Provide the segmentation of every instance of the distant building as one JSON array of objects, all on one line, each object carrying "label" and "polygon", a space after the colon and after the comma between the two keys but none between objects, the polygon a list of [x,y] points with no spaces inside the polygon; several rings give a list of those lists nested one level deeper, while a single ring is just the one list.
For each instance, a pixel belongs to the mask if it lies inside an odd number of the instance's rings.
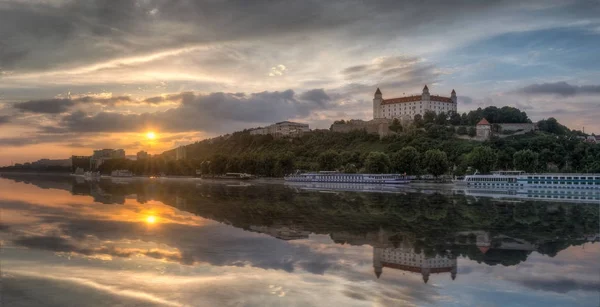
[{"label": "distant building", "polygon": [[491,124],[484,118],[476,124],[476,137],[479,139],[489,139],[491,135]]},{"label": "distant building", "polygon": [[137,156],[137,160],[142,160],[147,159],[149,158],[149,154],[145,151],[140,151],[135,155]]},{"label": "distant building", "polygon": [[453,89],[450,97],[431,95],[426,84],[421,95],[406,96],[397,98],[384,99],[381,90],[377,87],[373,101],[373,119],[388,118],[386,119],[401,118],[408,118],[412,119],[417,114],[423,115],[428,110],[435,112],[437,114],[442,113],[457,112],[457,98],[456,93]]},{"label": "distant building", "polygon": [[300,136],[304,133],[310,131],[308,124],[299,123],[287,121],[282,121],[269,126],[253,129],[250,132],[251,135],[265,135],[269,134],[278,137],[286,137],[284,136],[296,137]]},{"label": "distant building", "polygon": [[182,160],[187,158],[187,153],[186,148],[185,146],[181,146],[177,148],[176,149],[176,160]]},{"label": "distant building", "polygon": [[[335,122],[331,125],[330,130],[334,132],[340,132],[344,133],[352,131],[360,130],[364,130],[368,133],[377,134],[381,137],[394,133],[388,127],[393,123],[392,119],[381,118],[367,121],[359,120],[355,120],[355,119],[342,122]],[[405,118],[399,120],[402,126],[406,126],[412,122],[412,120]]]},{"label": "distant building", "polygon": [[91,158],[91,163],[92,169],[96,169],[100,166],[106,161],[112,159],[124,159],[126,158],[125,151],[122,149],[104,149],[100,150],[94,150],[94,152]]}]

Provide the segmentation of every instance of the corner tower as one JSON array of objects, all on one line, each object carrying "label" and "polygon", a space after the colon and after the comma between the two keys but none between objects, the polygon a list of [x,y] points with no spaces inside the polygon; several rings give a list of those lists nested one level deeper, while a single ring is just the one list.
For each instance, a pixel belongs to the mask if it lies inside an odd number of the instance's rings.
[{"label": "corner tower", "polygon": [[422,99],[420,100],[425,101],[430,101],[430,95],[429,90],[427,86],[428,85],[425,85],[422,92]]},{"label": "corner tower", "polygon": [[373,119],[381,118],[380,117],[380,113],[381,103],[383,102],[382,93],[378,87],[374,95],[373,104]]}]

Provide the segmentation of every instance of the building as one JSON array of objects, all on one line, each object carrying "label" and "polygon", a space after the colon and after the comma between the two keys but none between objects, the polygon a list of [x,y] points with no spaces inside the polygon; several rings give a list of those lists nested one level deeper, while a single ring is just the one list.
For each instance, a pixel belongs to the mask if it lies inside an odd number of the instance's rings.
[{"label": "building", "polygon": [[476,137],[479,139],[489,139],[491,135],[491,125],[484,117],[483,119],[479,121],[476,125]]},{"label": "building", "polygon": [[423,252],[416,252],[413,246],[407,240],[403,240],[397,248],[390,243],[381,244],[381,241],[373,246],[373,264],[374,272],[377,278],[381,276],[384,268],[396,269],[409,272],[421,273],[424,283],[427,283],[431,274],[446,273],[450,273],[453,281],[456,277],[457,271],[457,257],[450,255],[438,255],[431,257],[426,256]]},{"label": "building", "polygon": [[390,119],[397,118],[408,118],[412,119],[417,114],[423,115],[428,110],[435,112],[437,114],[443,112],[447,113],[452,112],[457,112],[457,98],[455,90],[452,90],[450,97],[446,97],[431,95],[426,84],[421,95],[415,95],[388,99],[384,99],[381,90],[377,87],[373,101],[373,119],[386,118]]},{"label": "building", "polygon": [[101,150],[95,150],[91,158],[91,168],[96,169],[102,165],[106,160],[115,159],[126,159],[125,151],[122,149],[103,149]]},{"label": "building", "polygon": [[357,130],[363,130],[369,133],[373,134],[377,134],[382,137],[394,133],[388,128],[392,123],[391,119],[381,118],[383,119],[375,119],[368,121],[359,120],[355,120],[355,119],[342,122],[335,122],[331,125],[330,130],[334,132],[340,132],[345,133]]},{"label": "building", "polygon": [[140,151],[136,154],[137,160],[142,160],[147,159],[149,158],[149,154],[147,152],[143,151]]},{"label": "building", "polygon": [[176,148],[176,160],[182,160],[187,158],[187,153],[186,148],[185,146],[181,146]]},{"label": "building", "polygon": [[303,133],[311,131],[308,124],[299,123],[287,121],[282,121],[269,126],[253,129],[250,132],[251,135],[265,135],[269,134],[278,137],[300,137]]}]

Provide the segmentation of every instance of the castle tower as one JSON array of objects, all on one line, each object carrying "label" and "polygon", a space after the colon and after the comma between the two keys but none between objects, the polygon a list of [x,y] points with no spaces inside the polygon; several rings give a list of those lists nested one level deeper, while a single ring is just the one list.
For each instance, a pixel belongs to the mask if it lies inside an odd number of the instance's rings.
[{"label": "castle tower", "polygon": [[455,90],[453,89],[451,93],[451,99],[456,106],[457,103],[457,96]]},{"label": "castle tower", "polygon": [[426,84],[423,89],[422,96],[422,101],[430,101],[430,95],[429,90]]},{"label": "castle tower", "polygon": [[422,276],[424,283],[427,283],[429,279],[430,273],[430,268],[427,266],[422,268]]},{"label": "castle tower", "polygon": [[457,273],[457,259],[454,255],[453,257],[452,263],[451,276],[452,280],[455,280]]},{"label": "castle tower", "polygon": [[382,256],[383,248],[379,247],[374,247],[373,250],[373,264],[374,272],[377,278],[381,277],[383,265],[381,260]]},{"label": "castle tower", "polygon": [[382,93],[378,87],[374,95],[373,104],[373,119],[376,119],[382,117],[378,114],[380,114],[381,103],[383,102]]}]

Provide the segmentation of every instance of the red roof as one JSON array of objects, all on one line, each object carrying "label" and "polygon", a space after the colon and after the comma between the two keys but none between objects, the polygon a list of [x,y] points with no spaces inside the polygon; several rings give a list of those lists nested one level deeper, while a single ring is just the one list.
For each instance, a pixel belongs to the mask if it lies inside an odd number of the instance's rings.
[{"label": "red roof", "polygon": [[446,102],[451,103],[453,102],[451,98],[439,96],[433,95],[430,96],[432,102],[433,101]]},{"label": "red roof", "polygon": [[477,125],[490,125],[490,123],[484,118],[478,122]]},{"label": "red roof", "polygon": [[[388,99],[384,99],[381,104],[383,105],[390,104],[402,103],[411,102],[416,102],[421,101],[422,97],[421,95],[416,95],[412,96],[409,96],[396,98]],[[452,99],[447,97],[437,96],[433,95],[431,96],[430,97],[431,101],[453,103]]]},{"label": "red roof", "polygon": [[480,251],[484,254],[486,254],[489,249],[489,247],[485,246],[480,246],[482,247],[478,247]]},{"label": "red roof", "polygon": [[417,95],[413,96],[409,96],[397,98],[388,99],[384,99],[382,103],[382,105],[385,104],[391,104],[409,102],[413,102],[420,101],[422,97],[421,95]]},{"label": "red roof", "polygon": [[[414,266],[398,264],[396,263],[382,262],[382,267],[384,267],[398,269],[411,272],[422,273],[422,268],[419,266]],[[430,273],[438,273],[451,272],[452,268],[453,267],[441,267],[439,268],[430,268]]]}]

